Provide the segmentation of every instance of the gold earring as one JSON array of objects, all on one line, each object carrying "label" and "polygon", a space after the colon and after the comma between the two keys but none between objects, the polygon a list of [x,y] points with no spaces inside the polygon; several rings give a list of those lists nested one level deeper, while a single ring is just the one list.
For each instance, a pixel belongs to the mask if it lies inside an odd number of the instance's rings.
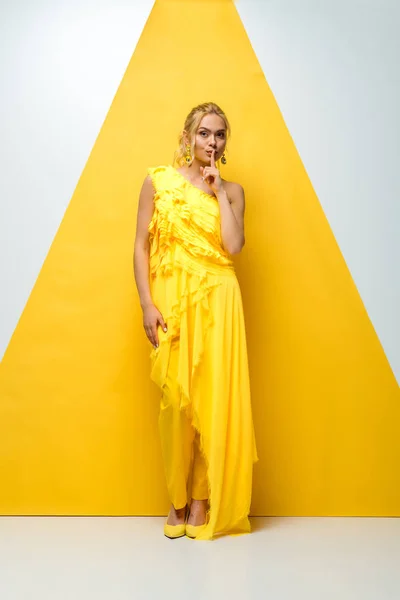
[{"label": "gold earring", "polygon": [[187,164],[190,164],[191,160],[191,147],[190,145],[186,145],[186,151],[185,160]]},{"label": "gold earring", "polygon": [[223,153],[223,155],[221,157],[221,162],[224,166],[227,162],[227,160],[225,156],[225,153]]}]

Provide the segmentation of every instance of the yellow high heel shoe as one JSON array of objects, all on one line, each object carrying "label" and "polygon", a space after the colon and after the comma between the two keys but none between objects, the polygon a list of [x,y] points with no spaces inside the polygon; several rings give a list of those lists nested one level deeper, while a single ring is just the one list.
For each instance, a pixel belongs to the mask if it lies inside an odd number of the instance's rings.
[{"label": "yellow high heel shoe", "polygon": [[164,524],[164,535],[170,539],[176,539],[185,536],[186,532],[186,521],[188,516],[188,512],[186,507],[185,518],[185,522],[181,524],[175,525],[171,525],[167,523],[168,516]]},{"label": "yellow high heel shoe", "polygon": [[186,536],[190,538],[194,539],[206,528],[207,524],[208,523],[204,523],[204,524],[197,526],[186,524]]},{"label": "yellow high heel shoe", "polygon": [[[186,536],[190,538],[194,539],[205,529],[207,525],[209,520],[209,515],[207,511],[206,516],[206,520],[204,524],[198,525],[197,526],[186,523]],[[189,518],[190,514],[190,510],[188,510],[188,515],[187,519]]]}]

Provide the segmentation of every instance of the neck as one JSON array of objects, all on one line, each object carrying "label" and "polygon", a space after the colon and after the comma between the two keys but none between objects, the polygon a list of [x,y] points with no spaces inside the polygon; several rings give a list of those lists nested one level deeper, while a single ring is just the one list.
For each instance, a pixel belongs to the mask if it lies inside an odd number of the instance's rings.
[{"label": "neck", "polygon": [[196,158],[194,158],[190,166],[187,166],[187,171],[193,178],[197,178],[200,179],[201,177],[200,167],[206,167],[207,163],[200,161]]}]

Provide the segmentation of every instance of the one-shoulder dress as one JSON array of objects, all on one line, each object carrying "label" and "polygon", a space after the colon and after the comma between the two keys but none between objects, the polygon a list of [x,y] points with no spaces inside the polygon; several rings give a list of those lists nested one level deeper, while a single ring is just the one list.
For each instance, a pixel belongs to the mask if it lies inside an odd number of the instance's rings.
[{"label": "one-shoulder dress", "polygon": [[[158,327],[159,347],[151,349],[151,378],[163,391],[168,377],[176,382],[180,410],[186,411],[194,428],[199,434],[200,445],[207,467],[209,498],[208,524],[197,539],[211,539],[220,534],[233,533],[246,533],[250,531],[249,515],[252,489],[253,464],[258,460],[253,424],[245,326],[241,292],[232,259],[222,245],[219,203],[216,197],[199,189],[171,165],[148,168],[154,189],[154,212],[148,228],[150,241],[149,272],[150,289],[153,301],[169,326],[166,333]],[[178,344],[178,358],[172,362],[170,358],[172,343]]]}]

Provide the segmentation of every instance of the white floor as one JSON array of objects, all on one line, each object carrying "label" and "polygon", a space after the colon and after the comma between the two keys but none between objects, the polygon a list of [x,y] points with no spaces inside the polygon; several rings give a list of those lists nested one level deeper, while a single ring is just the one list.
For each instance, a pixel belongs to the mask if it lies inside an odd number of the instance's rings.
[{"label": "white floor", "polygon": [[253,533],[249,535],[225,537],[207,543],[185,538],[170,540],[164,537],[162,531],[164,518],[154,517],[0,517],[0,600],[140,600],[144,599],[205,600],[245,599],[282,600],[400,600],[400,518],[252,518]]}]

